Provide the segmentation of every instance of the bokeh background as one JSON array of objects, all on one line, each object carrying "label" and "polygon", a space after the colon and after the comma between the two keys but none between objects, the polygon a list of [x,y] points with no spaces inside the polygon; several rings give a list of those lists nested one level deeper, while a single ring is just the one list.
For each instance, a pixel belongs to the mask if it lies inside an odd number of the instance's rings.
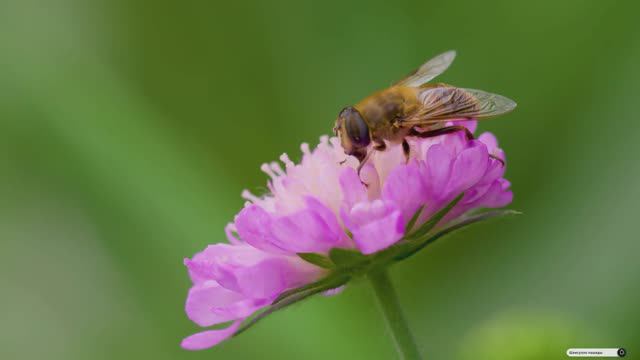
[{"label": "bokeh background", "polygon": [[182,259],[224,238],[223,227],[241,207],[240,190],[263,188],[266,180],[258,166],[286,152],[298,159],[300,142],[317,143],[318,136],[328,133],[338,110],[377,89],[387,86],[431,56],[448,49],[458,49],[458,59],[440,81],[506,94],[520,104],[515,113],[481,124],[481,130],[496,133],[508,155],[508,175],[516,195],[512,207],[525,215],[480,225],[447,238],[391,270],[401,301],[420,347],[428,359],[564,359],[568,347],[626,347],[632,359],[640,352],[640,243],[638,238],[640,122],[638,107],[640,88],[640,31],[637,1],[335,1],[289,1],[1,0],[0,15],[0,359],[391,359],[395,355],[367,283],[356,283],[338,297],[313,299],[274,315],[249,332],[214,349],[193,353],[179,349],[179,340],[199,329],[182,313],[188,282]]}]

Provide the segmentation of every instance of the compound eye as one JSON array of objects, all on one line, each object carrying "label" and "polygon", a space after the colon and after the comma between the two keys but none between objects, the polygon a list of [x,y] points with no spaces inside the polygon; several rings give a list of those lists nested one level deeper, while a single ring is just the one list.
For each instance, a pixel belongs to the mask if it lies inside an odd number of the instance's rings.
[{"label": "compound eye", "polygon": [[347,134],[349,138],[353,144],[359,147],[364,147],[368,146],[370,142],[369,129],[366,123],[360,114],[354,107],[345,108],[341,114],[345,120],[345,126]]}]

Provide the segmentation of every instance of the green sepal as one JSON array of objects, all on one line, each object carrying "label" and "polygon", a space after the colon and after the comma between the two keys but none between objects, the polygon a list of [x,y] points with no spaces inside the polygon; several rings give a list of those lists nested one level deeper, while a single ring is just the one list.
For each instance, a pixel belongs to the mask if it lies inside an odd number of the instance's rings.
[{"label": "green sepal", "polygon": [[303,300],[309,297],[325,291],[337,288],[347,283],[350,279],[349,275],[339,274],[331,275],[324,279],[313,284],[323,283],[321,284],[323,285],[314,287],[304,286],[305,289],[299,290],[302,288],[294,289],[298,291],[291,292],[289,296],[282,297],[282,295],[279,297],[280,301],[274,301],[274,303],[244,324],[235,332],[233,336],[236,336],[250,328],[267,316],[288,306]]},{"label": "green sepal", "polygon": [[394,258],[398,261],[403,260],[413,255],[428,245],[434,242],[440,238],[452,232],[476,223],[495,218],[521,214],[520,212],[512,210],[495,210],[465,217],[461,220],[442,229],[431,236],[426,236],[416,241],[414,246],[406,252],[399,254]]},{"label": "green sepal", "polygon": [[327,257],[323,255],[315,253],[297,253],[298,257],[302,259],[307,262],[325,269],[330,269],[334,267],[334,265],[331,260]]},{"label": "green sepal", "polygon": [[450,211],[462,198],[465,193],[461,193],[443,208],[437,212],[427,221],[423,224],[417,229],[413,232],[407,236],[408,239],[421,237],[426,234],[434,228]]},{"label": "green sepal", "polygon": [[405,233],[404,231],[405,236],[411,231],[421,214],[424,209],[425,206],[423,205],[416,211],[405,227]]},{"label": "green sepal", "polygon": [[334,282],[336,278],[341,277],[346,274],[335,273],[331,273],[325,277],[315,282],[308,284],[302,286],[297,288],[287,290],[280,294],[271,304],[274,305],[278,303],[291,296],[301,292],[323,287],[330,286]]},{"label": "green sepal", "polygon": [[338,267],[343,268],[347,268],[352,267],[356,265],[360,265],[368,260],[367,256],[354,249],[333,248],[329,252],[329,257],[332,262]]}]

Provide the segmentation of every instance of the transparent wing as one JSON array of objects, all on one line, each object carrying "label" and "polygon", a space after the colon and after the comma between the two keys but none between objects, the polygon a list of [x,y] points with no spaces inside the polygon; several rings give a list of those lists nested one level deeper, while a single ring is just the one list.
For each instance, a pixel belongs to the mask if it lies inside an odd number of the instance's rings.
[{"label": "transparent wing", "polygon": [[516,107],[516,103],[512,100],[500,95],[490,93],[480,90],[451,87],[436,87],[423,90],[419,95],[422,106],[406,118],[401,120],[401,125],[411,126],[441,122],[456,119],[469,118],[480,119],[497,116],[511,111]]},{"label": "transparent wing", "polygon": [[418,87],[433,79],[445,71],[451,64],[455,58],[457,52],[450,50],[435,57],[429,60],[408,76],[393,85],[397,86]]}]

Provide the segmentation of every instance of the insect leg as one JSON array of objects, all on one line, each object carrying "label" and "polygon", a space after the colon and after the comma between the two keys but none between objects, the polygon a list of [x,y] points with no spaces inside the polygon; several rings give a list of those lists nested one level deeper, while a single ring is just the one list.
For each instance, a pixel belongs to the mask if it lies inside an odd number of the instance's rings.
[{"label": "insect leg", "polygon": [[414,128],[411,129],[408,136],[414,136],[422,138],[426,138],[438,136],[453,133],[459,131],[464,131],[466,136],[469,141],[475,139],[473,135],[469,129],[464,126],[460,125],[451,125],[453,126],[448,126],[437,129],[427,131],[423,132],[420,132]]},{"label": "insect leg", "polygon": [[505,164],[504,160],[492,154],[489,154],[489,157],[496,160],[500,162],[503,168],[505,165]]},{"label": "insect leg", "polygon": [[[357,173],[359,178],[360,178],[360,174],[362,169],[373,153],[373,150],[374,150],[377,151],[382,151],[386,150],[386,143],[382,140],[374,138],[372,142],[373,142],[373,149],[367,152],[367,154],[363,157],[365,158],[360,159],[360,162],[357,168]],[[364,185],[368,187],[368,184],[365,183],[361,181]]]},{"label": "insect leg", "polygon": [[381,143],[374,143],[373,149],[377,151],[382,151],[386,150],[386,144],[383,142],[379,142]]},{"label": "insect leg", "polygon": [[402,143],[403,152],[405,156],[406,162],[407,163],[409,162],[410,154],[410,147],[405,138]]},{"label": "insect leg", "polygon": [[357,173],[358,177],[363,185],[368,188],[368,184],[363,181],[362,180],[360,177],[361,171],[364,166],[369,159],[373,152],[374,151],[368,151],[366,155],[360,162],[357,168]]}]

